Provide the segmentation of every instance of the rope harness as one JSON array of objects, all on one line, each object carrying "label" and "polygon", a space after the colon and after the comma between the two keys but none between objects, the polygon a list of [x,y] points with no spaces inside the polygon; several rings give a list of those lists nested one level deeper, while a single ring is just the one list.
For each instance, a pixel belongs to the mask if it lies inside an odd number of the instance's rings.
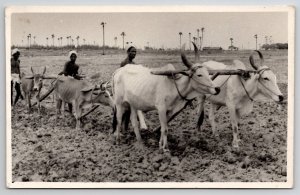
[{"label": "rope harness", "polygon": [[[266,68],[262,69],[256,72],[259,74],[259,78],[258,81],[265,89],[269,91],[273,94],[276,95],[276,94],[264,85],[260,80],[261,76],[266,70],[270,70],[270,68]],[[239,78],[239,79],[241,83],[243,88],[247,95],[249,99],[253,102],[254,100],[255,99],[251,98],[249,93],[246,89],[243,82],[242,81],[240,77]]]},{"label": "rope harness", "polygon": [[[197,66],[195,67],[194,67],[190,70],[192,71],[188,77],[196,82],[200,85],[210,88],[214,88],[213,87],[206,85],[197,80],[198,79],[193,78],[194,74],[196,71],[198,69],[204,66]],[[172,79],[174,82],[176,89],[178,93],[181,98],[182,99],[186,101],[190,102],[196,98],[188,99],[181,94],[179,90],[176,82],[174,81],[176,80],[175,77],[174,73],[172,73]]]}]

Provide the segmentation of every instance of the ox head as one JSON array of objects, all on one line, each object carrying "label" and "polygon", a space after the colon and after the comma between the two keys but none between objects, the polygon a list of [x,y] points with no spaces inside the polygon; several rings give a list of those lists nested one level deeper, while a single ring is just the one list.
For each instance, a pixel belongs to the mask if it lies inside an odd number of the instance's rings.
[{"label": "ox head", "polygon": [[277,81],[276,76],[271,69],[264,65],[263,66],[264,60],[263,56],[261,52],[257,50],[254,51],[258,53],[260,59],[260,63],[258,67],[254,62],[253,53],[250,55],[249,60],[251,65],[257,72],[254,79],[258,80],[258,89],[261,95],[265,98],[270,98],[277,102],[281,102],[284,98],[277,84]]},{"label": "ox head", "polygon": [[192,42],[194,47],[195,55],[195,62],[193,65],[192,63],[188,61],[184,52],[184,48],[182,48],[181,57],[183,63],[188,69],[188,70],[184,72],[187,74],[184,74],[190,78],[191,85],[196,91],[200,93],[217,95],[220,91],[220,88],[215,86],[210,77],[207,68],[199,63],[199,54],[198,49],[195,43],[193,42]]},{"label": "ox head", "polygon": [[40,91],[41,87],[42,89],[43,83],[44,75],[46,71],[46,67],[45,66],[42,74],[36,74],[31,66],[31,71],[33,75],[34,76],[28,77],[26,78],[31,79],[33,79],[33,91]]},{"label": "ox head", "polygon": [[[210,77],[207,68],[198,63],[192,64],[186,57],[185,53],[183,52],[184,50],[185,44],[184,44],[181,50],[181,57],[183,64],[189,69],[183,70],[176,70],[156,71],[152,71],[152,74],[160,75],[173,76],[177,74],[180,74],[189,78],[189,80],[191,87],[199,93],[206,94],[211,94],[216,95],[220,92],[220,88],[215,86]],[[198,62],[199,58],[199,55],[197,46],[193,42],[195,53],[195,58]]]},{"label": "ox head", "polygon": [[86,87],[81,90],[82,95],[84,96],[86,100],[96,104],[102,104],[104,105],[113,107],[113,101],[111,95],[107,89],[109,86],[108,87],[108,82],[104,82],[99,85],[91,86]]}]

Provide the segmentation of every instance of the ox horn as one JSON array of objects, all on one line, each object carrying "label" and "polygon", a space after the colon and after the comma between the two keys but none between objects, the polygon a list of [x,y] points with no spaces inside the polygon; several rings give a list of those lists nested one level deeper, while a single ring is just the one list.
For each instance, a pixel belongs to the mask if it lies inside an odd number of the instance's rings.
[{"label": "ox horn", "polygon": [[150,74],[158,75],[169,76],[177,74],[183,74],[187,73],[185,71],[187,70],[154,70],[150,72],[152,73]]},{"label": "ox horn", "polygon": [[35,74],[33,68],[31,66],[31,71],[33,75]]},{"label": "ox horn", "polygon": [[198,62],[199,62],[200,58],[200,56],[198,48],[194,42],[192,42],[193,46],[194,46],[195,58],[195,63]]},{"label": "ox horn", "polygon": [[183,52],[185,48],[185,44],[184,44],[181,49],[181,58],[184,65],[190,69],[193,65],[193,64],[188,61],[184,52]]},{"label": "ox horn", "polygon": [[[258,66],[256,65],[255,64],[253,56],[253,53],[252,53],[249,58],[250,63],[252,67],[256,70],[258,69]],[[257,50],[254,51],[257,52],[259,56],[260,60],[260,66],[262,66],[262,65],[264,61],[264,60],[263,56],[261,52]]]},{"label": "ox horn", "polygon": [[24,76],[25,79],[33,79],[35,77],[31,76]]},{"label": "ox horn", "polygon": [[45,65],[43,72],[43,76],[46,72],[46,66]]}]

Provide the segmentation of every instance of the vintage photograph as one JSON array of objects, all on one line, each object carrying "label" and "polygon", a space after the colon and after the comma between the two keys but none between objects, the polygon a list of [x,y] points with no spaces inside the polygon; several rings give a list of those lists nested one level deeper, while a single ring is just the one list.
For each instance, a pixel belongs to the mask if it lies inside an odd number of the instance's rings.
[{"label": "vintage photograph", "polygon": [[294,57],[294,8],[290,6],[264,7],[202,7],[198,6],[168,7],[62,7],[26,7],[16,6],[6,8],[6,94],[7,148],[7,186],[11,188],[201,188],[289,188],[293,187]]}]

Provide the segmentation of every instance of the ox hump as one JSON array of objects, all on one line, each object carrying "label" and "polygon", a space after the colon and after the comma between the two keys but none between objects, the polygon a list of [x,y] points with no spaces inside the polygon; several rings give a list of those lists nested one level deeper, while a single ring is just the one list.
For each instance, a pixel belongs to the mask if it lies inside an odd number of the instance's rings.
[{"label": "ox hump", "polygon": [[140,74],[142,72],[146,73],[150,73],[150,69],[141,65],[129,65],[131,64],[127,65],[124,67],[123,68],[124,71],[128,74]]},{"label": "ox hump", "polygon": [[246,69],[245,65],[242,61],[238,60],[234,60],[233,63],[233,67],[236,69]]}]

